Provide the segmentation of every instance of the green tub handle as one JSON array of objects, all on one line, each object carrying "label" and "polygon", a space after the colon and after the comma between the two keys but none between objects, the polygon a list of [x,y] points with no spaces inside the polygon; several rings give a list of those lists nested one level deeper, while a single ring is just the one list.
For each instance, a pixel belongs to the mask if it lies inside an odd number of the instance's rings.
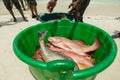
[{"label": "green tub handle", "polygon": [[75,64],[73,61],[69,60],[53,60],[55,61],[51,61],[47,63],[47,70],[54,72],[58,72],[65,71],[74,70]]}]

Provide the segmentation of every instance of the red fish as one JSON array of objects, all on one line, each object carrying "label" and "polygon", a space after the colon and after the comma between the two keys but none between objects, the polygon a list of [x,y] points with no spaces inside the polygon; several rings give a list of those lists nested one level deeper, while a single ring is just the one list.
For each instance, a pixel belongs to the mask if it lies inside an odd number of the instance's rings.
[{"label": "red fish", "polygon": [[61,55],[57,52],[55,52],[49,49],[46,45],[44,41],[44,39],[47,33],[47,31],[41,32],[39,31],[38,33],[40,46],[42,51],[41,56],[42,54],[42,57],[46,63],[47,62],[54,60],[58,60],[58,59],[60,60],[71,59],[66,56],[63,56]]},{"label": "red fish", "polygon": [[89,58],[91,57],[86,57],[75,53],[73,52],[67,51],[63,49],[56,47],[52,46],[54,45],[48,44],[50,50],[51,48],[52,51],[59,52],[60,55],[61,53],[61,55],[70,57],[72,60],[73,58],[73,60],[77,65],[79,69],[85,69],[93,66],[93,59]]},{"label": "red fish", "polygon": [[99,48],[101,45],[98,39],[96,38],[93,44],[93,45],[88,46],[90,45],[85,45],[84,42],[80,41],[73,41],[64,37],[53,36],[55,37],[50,37],[49,36],[48,41],[55,46],[66,50],[69,51],[82,55],[89,56],[85,53],[92,51],[93,51]]},{"label": "red fish", "polygon": [[39,49],[38,51],[37,49],[34,56],[31,57],[37,60],[44,61],[41,55],[42,51]]},{"label": "red fish", "polygon": [[76,44],[71,40],[63,37],[53,36],[55,37],[50,37],[49,36],[48,41],[55,46],[63,49],[67,51],[73,52],[81,55],[88,56],[88,55],[81,50],[83,49],[79,47],[82,47]]}]

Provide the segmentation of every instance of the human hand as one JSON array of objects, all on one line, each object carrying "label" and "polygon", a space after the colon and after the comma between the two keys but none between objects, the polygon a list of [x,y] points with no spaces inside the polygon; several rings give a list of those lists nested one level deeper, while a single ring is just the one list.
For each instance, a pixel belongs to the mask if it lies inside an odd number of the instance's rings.
[{"label": "human hand", "polygon": [[47,9],[49,13],[50,12],[51,13],[56,5],[57,4],[57,0],[50,0],[47,5]]},{"label": "human hand", "polygon": [[[79,0],[76,1],[71,3],[68,7],[68,9],[70,9],[69,11],[69,13],[73,14],[75,12],[76,7],[78,6],[79,3]],[[70,8],[71,8],[71,9]]]}]

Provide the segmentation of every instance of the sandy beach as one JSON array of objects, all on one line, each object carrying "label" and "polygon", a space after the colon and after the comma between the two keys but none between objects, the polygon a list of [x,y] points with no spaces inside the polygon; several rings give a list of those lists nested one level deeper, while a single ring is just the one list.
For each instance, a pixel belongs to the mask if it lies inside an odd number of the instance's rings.
[{"label": "sandy beach", "polygon": [[[41,22],[31,18],[31,13],[29,9],[25,10],[24,13],[26,17],[26,18],[30,21],[26,22],[23,21],[21,16],[15,8],[15,7],[13,8],[15,13],[16,19],[17,17],[17,22],[12,22],[12,20],[13,20],[11,16],[5,8],[2,2],[0,2],[0,26],[1,24],[0,31],[0,80],[35,80],[31,74],[28,68],[28,65],[19,60],[14,53],[13,50],[12,46],[13,42],[14,39],[17,34],[24,29],[32,25],[35,25]],[[120,32],[120,1],[111,3],[105,3],[107,0],[100,0],[105,2],[99,3],[97,1],[91,0],[91,2],[90,4],[86,10],[84,16],[84,22],[87,23],[94,25],[102,29],[111,35],[116,33]],[[120,70],[120,50],[119,52],[120,46],[120,38],[116,38],[118,39],[114,39],[117,45],[118,49],[117,55],[116,58],[112,64],[105,70],[99,74],[97,76],[95,80],[119,80],[120,78],[119,74],[120,74],[119,70]],[[65,0],[67,1],[63,3],[64,0],[58,0],[58,3],[56,7],[55,8],[54,12],[67,12],[68,10],[68,8],[67,8],[71,1],[72,0]],[[46,5],[49,0],[38,0],[38,10],[39,14],[46,13],[47,13],[46,6]],[[116,1],[118,0],[114,0]],[[27,8],[27,6],[25,7]]]}]

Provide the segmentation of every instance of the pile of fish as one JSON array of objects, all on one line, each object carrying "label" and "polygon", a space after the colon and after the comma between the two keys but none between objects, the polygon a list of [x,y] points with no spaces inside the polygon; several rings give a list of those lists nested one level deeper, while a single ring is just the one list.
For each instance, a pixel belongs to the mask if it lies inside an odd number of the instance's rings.
[{"label": "pile of fish", "polygon": [[97,38],[95,39],[93,44],[91,45],[85,45],[85,44],[83,41],[79,40],[71,40],[67,38],[59,36],[53,36],[48,38],[49,43],[45,44],[44,39],[47,33],[47,31],[40,32],[40,31],[38,32],[39,38],[40,48],[37,49],[35,55],[32,57],[35,59],[42,61],[48,62],[53,60],[62,59],[62,60],[64,59],[73,60],[76,64],[77,69],[81,69],[80,70],[88,68],[94,66],[95,60],[95,59],[91,57],[92,55],[88,53],[91,52],[92,52],[98,49],[101,45],[100,41]]}]

